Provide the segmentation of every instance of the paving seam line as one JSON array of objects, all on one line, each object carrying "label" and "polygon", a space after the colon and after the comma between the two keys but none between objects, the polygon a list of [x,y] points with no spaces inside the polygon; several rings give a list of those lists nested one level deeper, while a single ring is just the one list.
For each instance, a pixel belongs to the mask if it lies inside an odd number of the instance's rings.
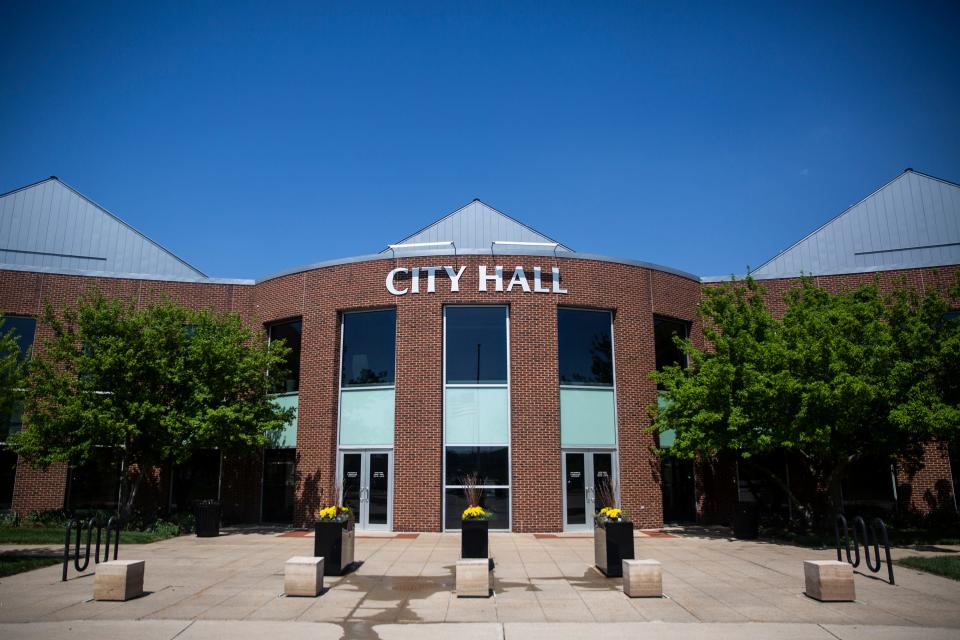
[{"label": "paving seam line", "polygon": [[194,619],[189,621],[189,623],[185,626],[170,639],[170,640],[174,640],[190,628],[196,621],[196,619]]}]

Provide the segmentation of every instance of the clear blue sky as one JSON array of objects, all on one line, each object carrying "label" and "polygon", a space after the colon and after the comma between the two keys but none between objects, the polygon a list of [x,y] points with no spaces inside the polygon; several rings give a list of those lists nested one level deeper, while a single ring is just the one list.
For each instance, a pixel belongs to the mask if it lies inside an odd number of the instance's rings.
[{"label": "clear blue sky", "polygon": [[320,260],[373,252],[477,197],[576,249],[661,263],[703,275],[724,275],[758,265],[908,167],[960,182],[960,6],[957,2],[692,4],[668,3],[358,3],[37,2],[17,0],[0,3],[0,192],[55,175],[212,276],[255,277]]}]

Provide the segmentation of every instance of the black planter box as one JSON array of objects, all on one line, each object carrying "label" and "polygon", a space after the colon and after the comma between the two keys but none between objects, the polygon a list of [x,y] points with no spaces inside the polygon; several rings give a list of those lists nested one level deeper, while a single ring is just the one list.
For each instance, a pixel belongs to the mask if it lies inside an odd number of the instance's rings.
[{"label": "black planter box", "polygon": [[488,558],[488,540],[489,520],[462,520],[461,539],[461,558]]},{"label": "black planter box", "polygon": [[319,521],[315,522],[314,557],[324,557],[324,575],[331,576],[343,575],[354,562],[354,524],[352,518],[348,518],[345,522]]},{"label": "black planter box", "polygon": [[622,560],[635,558],[633,530],[633,522],[626,521],[624,522],[610,522],[595,526],[594,530],[595,548],[595,564],[600,571],[608,577],[622,577]]},{"label": "black planter box", "polygon": [[203,502],[196,505],[196,533],[197,537],[219,537],[221,506],[220,502]]},{"label": "black planter box", "polygon": [[759,536],[759,528],[760,512],[758,503],[738,503],[733,525],[733,533],[735,538],[749,540],[757,539]]}]

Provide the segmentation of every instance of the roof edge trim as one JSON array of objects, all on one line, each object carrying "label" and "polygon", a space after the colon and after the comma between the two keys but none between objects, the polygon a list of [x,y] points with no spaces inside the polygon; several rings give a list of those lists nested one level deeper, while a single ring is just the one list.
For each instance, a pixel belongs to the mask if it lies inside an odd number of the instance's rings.
[{"label": "roof edge trim", "polygon": [[144,280],[160,282],[171,282],[205,284],[219,284],[252,285],[257,283],[252,279],[240,279],[201,277],[194,278],[175,276],[169,276],[153,274],[131,273],[101,271],[48,267],[4,263],[0,263],[0,271],[13,271],[59,275],[139,280]]}]

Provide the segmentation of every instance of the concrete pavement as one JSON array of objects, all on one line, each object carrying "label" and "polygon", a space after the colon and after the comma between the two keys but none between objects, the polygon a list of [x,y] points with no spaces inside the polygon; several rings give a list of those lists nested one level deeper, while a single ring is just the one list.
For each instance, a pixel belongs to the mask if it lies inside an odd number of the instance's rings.
[{"label": "concrete pavement", "polygon": [[665,599],[626,599],[618,579],[606,579],[592,567],[593,539],[583,536],[537,536],[526,534],[491,534],[491,554],[495,557],[494,596],[489,599],[457,599],[453,594],[453,568],[459,552],[458,534],[358,537],[356,558],[363,564],[348,576],[326,579],[327,590],[318,598],[288,598],[283,595],[283,564],[287,557],[312,554],[312,538],[261,532],[236,532],[213,539],[182,537],[148,545],[122,545],[120,558],[146,560],[145,596],[125,603],[92,601],[93,580],[90,571],[61,583],[59,565],[0,579],[0,624],[0,637],[55,637],[71,628],[102,638],[127,625],[144,638],[194,638],[259,636],[284,628],[284,637],[413,637],[421,640],[450,633],[460,638],[520,637],[535,630],[557,638],[590,636],[602,629],[672,639],[718,637],[811,637],[815,638],[960,637],[960,583],[897,566],[895,587],[866,574],[856,576],[856,603],[819,603],[803,596],[803,559],[832,559],[833,551],[711,537],[636,538],[637,556],[655,558],[663,563]]},{"label": "concrete pavement", "polygon": [[260,640],[266,636],[295,640],[377,639],[382,640],[527,640],[531,638],[549,638],[553,640],[581,640],[585,638],[642,638],[649,640],[848,640],[957,640],[957,630],[953,628],[925,628],[858,625],[820,625],[809,623],[548,623],[465,623],[385,624],[374,625],[295,622],[215,621],[87,621],[20,623],[0,623],[0,636],[8,640],[75,640],[79,637],[103,640],[126,640],[132,637],[141,640]]}]

